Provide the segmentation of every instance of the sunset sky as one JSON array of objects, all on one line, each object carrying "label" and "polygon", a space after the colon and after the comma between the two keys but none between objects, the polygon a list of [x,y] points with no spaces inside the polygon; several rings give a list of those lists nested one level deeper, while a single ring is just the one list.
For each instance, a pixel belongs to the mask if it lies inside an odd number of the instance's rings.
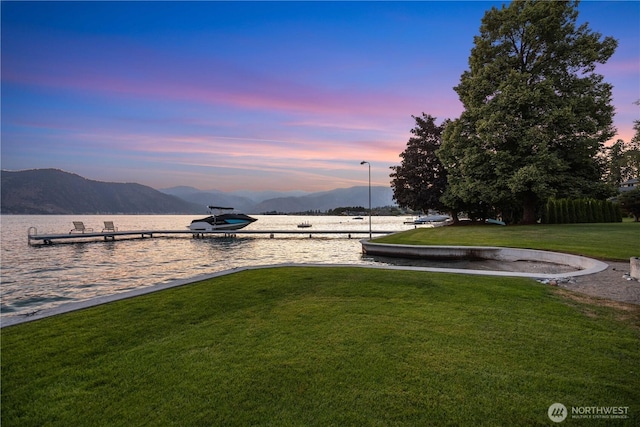
[{"label": "sunset sky", "polygon": [[[319,191],[368,184],[366,160],[371,163],[372,185],[389,185],[390,166],[397,165],[415,123],[411,116],[425,112],[441,119],[458,117],[463,108],[453,88],[468,67],[468,57],[485,11],[503,2],[2,2],[1,169],[57,168],[101,181],[136,182],[158,188],[186,185],[208,190],[294,190]],[[618,50],[607,64],[596,69],[614,86],[615,124],[621,139],[631,139],[633,121],[640,118],[640,108],[632,103],[640,98],[640,2],[584,2],[579,5],[579,23],[588,21],[592,30],[619,40]]]}]

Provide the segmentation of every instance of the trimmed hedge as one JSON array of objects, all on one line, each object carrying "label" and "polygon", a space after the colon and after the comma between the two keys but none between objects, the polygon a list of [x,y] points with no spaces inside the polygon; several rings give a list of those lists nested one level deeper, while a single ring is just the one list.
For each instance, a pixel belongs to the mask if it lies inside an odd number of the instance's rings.
[{"label": "trimmed hedge", "polygon": [[622,213],[618,204],[610,201],[591,199],[549,199],[544,209],[542,217],[542,223],[549,224],[590,223],[599,223],[622,222]]}]

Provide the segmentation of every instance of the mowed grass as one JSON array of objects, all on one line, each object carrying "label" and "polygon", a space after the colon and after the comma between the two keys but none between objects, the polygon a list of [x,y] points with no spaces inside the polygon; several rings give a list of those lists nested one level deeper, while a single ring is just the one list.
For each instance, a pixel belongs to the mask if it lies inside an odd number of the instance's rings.
[{"label": "mowed grass", "polygon": [[509,226],[480,225],[476,226],[452,226],[432,228],[419,228],[396,234],[375,239],[377,243],[429,245],[499,246],[557,251],[611,260],[621,260],[628,261],[630,257],[640,256],[640,223],[624,222],[622,223]]},{"label": "mowed grass", "polygon": [[[343,426],[550,425],[546,409],[556,401],[568,406],[629,406],[629,418],[620,422],[636,426],[640,421],[640,315],[637,309],[626,310],[624,320],[616,309],[581,303],[565,298],[560,290],[526,279],[330,267],[293,267],[246,271],[178,288],[2,329],[2,426],[201,425]],[[567,419],[565,425],[594,425],[588,421]]]}]

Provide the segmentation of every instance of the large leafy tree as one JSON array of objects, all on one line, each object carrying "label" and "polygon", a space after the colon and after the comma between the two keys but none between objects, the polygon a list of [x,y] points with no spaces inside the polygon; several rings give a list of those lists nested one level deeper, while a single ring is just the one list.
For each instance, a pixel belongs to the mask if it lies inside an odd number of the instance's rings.
[{"label": "large leafy tree", "polygon": [[430,208],[441,211],[444,207],[440,200],[447,183],[447,177],[445,169],[435,153],[441,147],[441,136],[446,125],[446,121],[440,125],[436,125],[436,118],[423,113],[421,117],[411,116],[415,119],[416,125],[411,131],[413,136],[409,139],[406,149],[399,155],[402,159],[400,166],[392,166],[391,168],[394,172],[390,174],[394,198],[400,206],[414,210],[427,212]]},{"label": "large leafy tree", "polygon": [[501,211],[518,212],[522,223],[535,223],[540,206],[551,196],[562,197],[599,196],[604,186],[601,179],[605,165],[597,158],[605,142],[615,134],[612,124],[614,110],[611,104],[611,88],[595,70],[596,64],[607,62],[617,46],[616,40],[591,31],[586,24],[576,27],[578,1],[515,1],[499,9],[493,8],[483,17],[479,35],[475,37],[469,61],[470,69],[463,73],[456,89],[465,110],[444,133],[442,147],[438,154],[449,174],[448,198],[461,200],[466,203],[491,205]]}]

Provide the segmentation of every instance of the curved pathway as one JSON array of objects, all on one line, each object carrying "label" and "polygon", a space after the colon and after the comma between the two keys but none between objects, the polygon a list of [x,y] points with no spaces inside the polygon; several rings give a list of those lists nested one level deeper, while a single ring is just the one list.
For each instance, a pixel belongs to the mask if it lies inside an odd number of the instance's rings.
[{"label": "curved pathway", "polygon": [[593,297],[602,298],[625,303],[640,305],[640,281],[630,278],[630,262],[616,261],[609,261],[605,262],[586,257],[557,252],[500,247],[491,247],[412,245],[382,244],[362,239],[363,250],[368,253],[392,256],[406,256],[419,258],[426,256],[458,256],[465,257],[477,251],[483,258],[496,260],[496,262],[523,259],[532,261],[536,260],[574,266],[575,270],[562,273],[553,273],[545,272],[543,268],[535,273],[518,273],[514,271],[480,271],[466,270],[432,269],[426,270],[458,273],[529,277],[539,279],[544,279],[544,283],[553,283],[562,288],[582,293]]}]

